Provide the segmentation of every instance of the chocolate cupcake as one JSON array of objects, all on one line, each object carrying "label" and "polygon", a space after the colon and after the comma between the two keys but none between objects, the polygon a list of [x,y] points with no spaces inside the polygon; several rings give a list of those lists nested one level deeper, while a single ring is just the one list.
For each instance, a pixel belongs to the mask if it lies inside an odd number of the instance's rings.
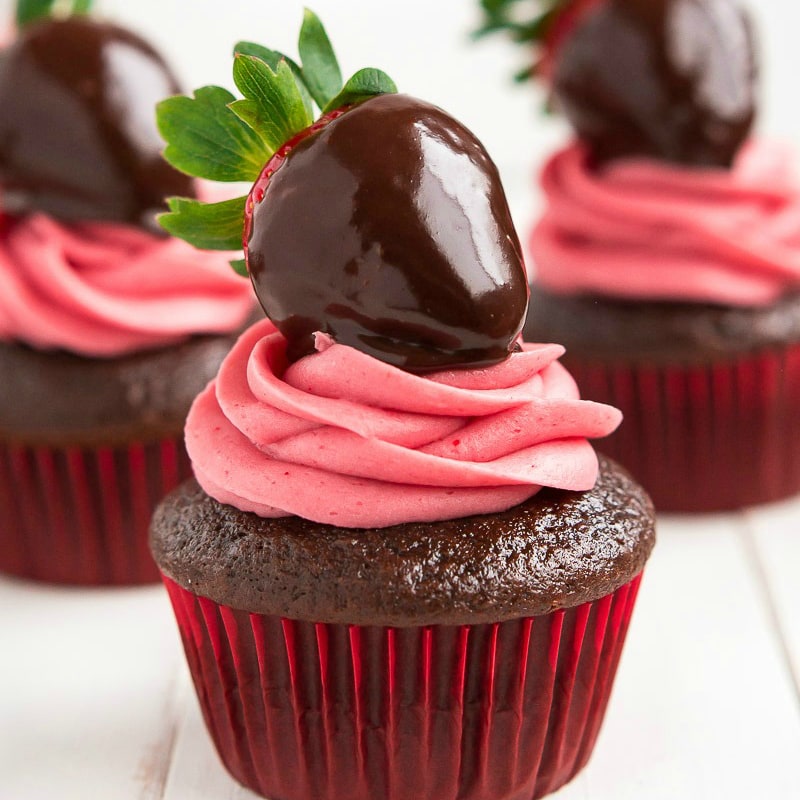
[{"label": "chocolate cupcake", "polygon": [[73,584],[129,584],[157,580],[158,574],[147,549],[147,527],[155,504],[190,473],[181,433],[191,400],[211,378],[254,308],[247,284],[233,273],[224,255],[195,250],[182,241],[164,236],[155,220],[167,194],[196,195],[196,183],[167,164],[160,155],[163,144],[147,110],[157,101],[180,90],[162,57],[144,40],[123,28],[82,15],[52,18],[48,4],[19,1],[17,37],[0,53],[0,209],[0,371],[4,377],[0,384],[0,572],[27,578]]},{"label": "chocolate cupcake", "polygon": [[163,570],[206,721],[225,766],[241,782],[268,798],[334,798],[334,788],[354,798],[535,798],[559,788],[586,764],[599,731],[653,534],[653,510],[644,492],[614,463],[603,460],[596,486],[585,494],[547,490],[505,512],[434,523],[401,524],[377,530],[336,527],[295,518],[267,520],[213,500],[195,483],[184,484],[163,503],[153,522],[153,552]]},{"label": "chocolate cupcake", "polygon": [[624,464],[649,490],[658,509],[666,511],[708,511],[732,509],[782,498],[800,492],[800,420],[794,412],[800,400],[800,184],[791,172],[792,154],[770,142],[748,139],[755,114],[755,47],[750,20],[736,2],[605,0],[589,4],[561,3],[549,22],[544,73],[552,89],[554,106],[566,113],[579,141],[551,157],[541,176],[547,207],[529,242],[535,276],[525,337],[562,342],[568,348],[565,362],[587,397],[619,406],[627,422],[603,444],[604,451]]},{"label": "chocolate cupcake", "polygon": [[[620,421],[616,409],[580,400],[574,382],[558,362],[563,347],[517,343],[528,295],[519,246],[496,169],[475,136],[443,110],[395,92],[393,82],[377,70],[361,70],[343,86],[329,42],[316,16],[307,11],[299,40],[303,67],[257,44],[238,44],[234,78],[246,99],[224,105],[258,133],[267,119],[286,126],[242,207],[248,267],[269,319],[245,332],[191,409],[185,434],[195,476],[162,502],[151,525],[151,546],[168,588],[207,727],[224,764],[237,780],[265,797],[298,800],[325,797],[463,800],[540,797],[568,781],[587,761],[602,719],[645,562],[653,544],[653,509],[646,495],[619,466],[598,460],[586,437],[607,435]],[[185,116],[186,104],[167,100],[158,111],[175,162],[204,131]],[[304,96],[311,95],[324,114],[314,123]],[[170,228],[193,227],[177,211]]]}]

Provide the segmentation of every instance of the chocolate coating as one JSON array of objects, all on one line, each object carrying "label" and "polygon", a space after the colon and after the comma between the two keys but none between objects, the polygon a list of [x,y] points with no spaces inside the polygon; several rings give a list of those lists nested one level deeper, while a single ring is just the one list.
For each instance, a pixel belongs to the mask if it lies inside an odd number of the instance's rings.
[{"label": "chocolate coating", "polygon": [[685,302],[627,300],[589,295],[556,295],[534,285],[531,289],[531,311],[524,327],[523,338],[530,342],[559,342],[567,348],[565,360],[568,366],[571,354],[617,363],[645,359],[655,364],[683,363],[705,363],[710,359],[736,356],[765,347],[782,346],[787,342],[800,341],[800,293],[796,292],[787,295],[775,303],[764,307],[737,307]]},{"label": "chocolate coating", "polygon": [[356,106],[298,144],[271,177],[264,196],[254,207],[247,262],[258,295],[269,317],[289,340],[289,356],[293,360],[314,351],[313,332],[320,331],[386,362],[413,371],[487,365],[506,359],[524,322],[527,292],[521,249],[495,165],[472,133],[440,109],[404,95],[381,95]]},{"label": "chocolate coating", "polygon": [[641,571],[654,543],[654,512],[648,497],[623,469],[603,458],[596,488],[583,494],[546,489],[508,512],[433,523],[412,523],[380,529],[360,530],[323,525],[298,518],[264,519],[220,503],[207,496],[193,480],[182,485],[159,506],[151,526],[151,549],[161,570],[180,585],[201,596],[241,610],[317,622],[404,626],[493,622],[541,614],[600,598],[626,583]]},{"label": "chocolate coating", "polygon": [[177,81],[163,59],[147,42],[125,29],[78,16],[60,20],[44,20],[22,30],[17,40],[0,54],[0,201],[5,212],[16,215],[39,211],[64,220],[100,220],[132,223],[163,234],[155,222],[154,213],[163,210],[166,195],[194,196],[194,182],[168,165],[161,156],[163,145],[155,125],[154,106],[159,101],[180,91]]},{"label": "chocolate coating", "polygon": [[688,165],[730,166],[754,121],[756,62],[751,24],[749,18],[735,0],[610,0],[588,13],[568,38],[557,57],[553,85],[555,98],[582,140],[589,144],[598,164],[626,156],[645,156]]}]

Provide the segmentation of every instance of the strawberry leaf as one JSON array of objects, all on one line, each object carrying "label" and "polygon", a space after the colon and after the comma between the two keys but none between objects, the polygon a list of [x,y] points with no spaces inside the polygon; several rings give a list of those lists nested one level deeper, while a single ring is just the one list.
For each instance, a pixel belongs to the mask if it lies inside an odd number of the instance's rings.
[{"label": "strawberry leaf", "polygon": [[72,14],[85,14],[90,11],[94,0],[71,0],[69,4],[55,0],[18,0],[16,10],[16,24],[20,28],[40,19],[53,16],[57,6],[68,6],[64,10]]},{"label": "strawberry leaf", "polygon": [[265,63],[274,71],[276,71],[280,62],[284,61],[289,64],[295,74],[302,80],[300,66],[289,57],[279,51],[273,50],[257,43],[241,41],[234,46],[233,56],[235,57],[240,55],[251,56],[258,58]]},{"label": "strawberry leaf", "polygon": [[299,38],[298,48],[302,65],[302,75],[312,97],[320,109],[325,108],[329,103],[342,89],[342,77],[339,65],[332,46],[320,19],[310,9],[305,9],[304,16]]},{"label": "strawberry leaf", "polygon": [[39,19],[50,16],[52,13],[56,0],[18,0],[16,8],[16,20],[17,26],[21,28],[26,25]]},{"label": "strawberry leaf", "polygon": [[517,83],[523,83],[536,77],[540,69],[539,63],[538,62],[518,70],[513,76],[513,80]]},{"label": "strawberry leaf", "polygon": [[521,0],[482,0],[481,5],[484,11],[483,25],[472,34],[475,38],[501,31],[507,31],[512,39],[519,43],[531,42],[538,43],[542,42],[554,20],[566,10],[568,6],[575,4],[577,0],[540,0],[535,4],[536,10],[532,17],[526,19],[523,12],[518,10]]},{"label": "strawberry leaf", "polygon": [[301,68],[295,61],[282,53],[252,42],[240,41],[234,46],[234,55],[248,55],[258,58],[269,66],[273,71],[277,71],[280,62],[285,61],[291,69],[309,115],[312,115],[312,99],[304,80]]},{"label": "strawberry leaf", "polygon": [[171,234],[183,239],[197,248],[213,250],[241,250],[246,196],[235,199],[209,204],[186,198],[178,197],[168,198],[167,202],[170,212],[159,215],[158,220],[161,226]]},{"label": "strawberry leaf", "polygon": [[249,274],[246,260],[242,259],[236,259],[229,262],[234,271],[238,274],[243,277],[249,277]]},{"label": "strawberry leaf", "polygon": [[256,56],[236,55],[233,72],[235,83],[246,99],[230,103],[229,108],[262,138],[271,155],[284,143],[314,121],[305,106],[291,69],[284,59],[279,61],[276,72]]},{"label": "strawberry leaf", "polygon": [[[325,111],[361,101],[379,94],[396,92],[395,83],[377,68],[358,71],[343,87],[339,66],[324,28],[316,15],[306,10],[298,44],[302,66],[278,51],[247,41],[237,43],[234,50],[233,80],[244,98],[238,99],[224,88],[209,86],[197,90],[192,98],[183,96],[168,98],[157,106],[158,129],[167,144],[164,154],[167,161],[189,175],[210,180],[255,182],[272,155],[296,135],[313,124],[313,103]],[[165,230],[198,247],[210,249],[241,249],[246,198],[209,205],[184,198],[170,198],[170,212],[158,218]],[[247,272],[243,261],[231,264],[241,275]],[[71,0],[75,3],[91,0]]]},{"label": "strawberry leaf", "polygon": [[377,95],[397,92],[397,87],[391,78],[385,73],[380,70],[372,68],[365,68],[355,73],[347,82],[338,94],[330,100],[322,110],[326,112],[349,104],[356,103]]},{"label": "strawberry leaf", "polygon": [[521,4],[521,0],[481,0],[484,17],[481,27],[472,33],[473,39],[496,33],[505,33],[516,43],[524,45],[528,50],[533,43],[537,60],[533,65],[518,71],[514,79],[519,82],[535,77],[540,73],[539,62],[549,46],[548,40],[554,27],[558,25],[562,15],[573,13],[588,5],[587,0],[538,0],[534,3]]},{"label": "strawberry leaf", "polygon": [[157,105],[157,122],[160,133],[167,143],[164,156],[175,168],[193,176],[218,181],[255,181],[271,153],[263,139],[235,114],[228,105],[236,99],[231,93],[220,87],[208,86],[196,90],[193,98],[178,96],[166,99]]}]

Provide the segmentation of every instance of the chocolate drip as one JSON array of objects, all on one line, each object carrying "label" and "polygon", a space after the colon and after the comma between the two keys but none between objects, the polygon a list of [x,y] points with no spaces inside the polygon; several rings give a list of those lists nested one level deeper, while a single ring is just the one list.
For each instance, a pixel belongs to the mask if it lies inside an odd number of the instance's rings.
[{"label": "chocolate drip", "polygon": [[506,359],[522,326],[527,303],[527,289],[520,247],[496,167],[472,132],[439,109],[405,95],[382,95],[357,106],[296,146],[268,183],[263,201],[255,206],[248,248],[248,263],[256,290],[268,315],[288,339],[293,360],[314,351],[313,332],[326,331],[339,343],[350,345],[384,361],[412,371],[487,365]]},{"label": "chocolate drip", "polygon": [[756,63],[750,17],[732,0],[610,0],[587,14],[563,46],[557,57],[554,78],[554,96],[577,132],[590,147],[597,163],[628,156],[646,156],[688,165],[730,167],[754,120]]},{"label": "chocolate drip", "polygon": [[45,21],[24,29],[17,40],[0,56],[0,189],[0,202],[6,212],[15,215],[41,211],[64,220],[100,220],[133,223],[156,231],[154,214],[163,208],[166,195],[194,196],[193,181],[170,167],[161,156],[163,145],[154,122],[154,105],[160,100],[179,91],[178,83],[163,59],[148,43],[129,31],[81,16]]}]

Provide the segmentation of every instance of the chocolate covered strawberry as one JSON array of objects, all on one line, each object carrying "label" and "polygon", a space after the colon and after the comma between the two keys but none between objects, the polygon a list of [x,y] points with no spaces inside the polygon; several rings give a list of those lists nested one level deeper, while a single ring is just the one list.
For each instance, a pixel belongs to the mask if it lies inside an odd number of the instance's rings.
[{"label": "chocolate covered strawberry", "polygon": [[[380,70],[362,69],[344,84],[331,45],[317,17],[306,11],[299,44],[301,63],[257,45],[240,42],[235,51],[234,80],[244,100],[216,86],[199,89],[193,99],[178,96],[160,104],[158,118],[169,162],[186,173],[214,180],[253,182],[249,196],[211,205],[180,198],[170,200],[172,213],[160,218],[166,229],[196,245],[224,249],[244,246],[246,266],[265,312],[287,338],[290,359],[313,353],[317,331],[384,361],[414,371],[489,365],[503,360],[514,348],[526,311],[527,289],[520,247],[495,165],[471,132],[439,108],[396,92],[393,82]],[[322,111],[315,123],[312,102]]]},{"label": "chocolate covered strawberry", "polygon": [[589,145],[596,163],[628,156],[645,156],[688,165],[729,166],[752,127],[755,111],[756,62],[750,20],[736,0],[553,0],[540,4],[546,9],[530,23],[517,20],[518,0],[482,0],[488,20],[481,32],[508,29],[517,41],[541,43],[541,59],[533,69],[526,70],[523,76],[540,75],[548,81],[557,107],[565,113],[582,141]]},{"label": "chocolate covered strawberry", "polygon": [[18,35],[0,54],[0,204],[5,212],[16,215],[39,211],[60,219],[117,221],[155,228],[155,213],[163,208],[166,194],[193,194],[193,181],[168,165],[161,156],[162,143],[151,115],[155,103],[179,90],[175,77],[158,52],[144,40],[124,28],[92,19],[84,13],[91,4],[89,0],[74,0],[70,16],[52,17],[55,0],[20,0],[17,9]]}]

